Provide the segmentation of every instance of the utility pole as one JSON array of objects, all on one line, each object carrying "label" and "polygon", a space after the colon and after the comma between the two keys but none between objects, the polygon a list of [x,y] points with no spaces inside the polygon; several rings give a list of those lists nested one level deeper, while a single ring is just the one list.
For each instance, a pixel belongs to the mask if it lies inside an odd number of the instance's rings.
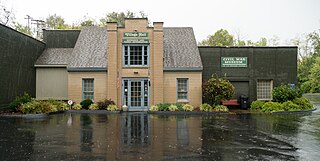
[{"label": "utility pole", "polygon": [[35,20],[34,19],[30,20],[35,23],[31,23],[36,25],[36,33],[37,31],[36,35],[37,33],[36,37],[39,39],[43,38],[41,36],[41,35],[44,24],[45,26],[45,21],[41,20]]},{"label": "utility pole", "polygon": [[31,30],[30,27],[30,19],[32,22],[33,18],[29,15],[25,15],[27,16],[23,19],[27,19],[27,26],[29,30]]}]

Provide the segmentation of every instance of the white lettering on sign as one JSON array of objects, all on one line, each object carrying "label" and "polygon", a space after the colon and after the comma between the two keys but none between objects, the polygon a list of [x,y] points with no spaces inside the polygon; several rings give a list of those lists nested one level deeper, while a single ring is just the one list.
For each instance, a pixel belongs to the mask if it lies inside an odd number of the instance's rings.
[{"label": "white lettering on sign", "polygon": [[221,57],[221,66],[224,67],[247,67],[247,57]]}]

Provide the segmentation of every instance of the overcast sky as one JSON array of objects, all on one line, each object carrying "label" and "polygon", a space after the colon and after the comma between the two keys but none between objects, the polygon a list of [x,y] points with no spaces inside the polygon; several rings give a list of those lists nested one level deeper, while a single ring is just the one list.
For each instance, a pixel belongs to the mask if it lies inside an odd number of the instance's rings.
[{"label": "overcast sky", "polygon": [[286,42],[295,37],[320,29],[320,0],[187,0],[161,0],[156,2],[151,0],[0,0],[3,3],[9,8],[14,10],[17,19],[22,23],[27,23],[24,18],[27,14],[31,16],[35,19],[44,19],[49,15],[55,14],[60,15],[65,19],[68,24],[79,21],[86,15],[90,17],[98,20],[107,13],[114,11],[118,12],[127,10],[135,12],[144,11],[152,22],[164,22],[164,27],[193,27],[197,41],[201,41],[211,34],[222,28],[228,30],[231,34],[240,33],[242,39],[256,41],[262,37],[272,38],[275,35],[281,38],[281,45],[287,45]]}]

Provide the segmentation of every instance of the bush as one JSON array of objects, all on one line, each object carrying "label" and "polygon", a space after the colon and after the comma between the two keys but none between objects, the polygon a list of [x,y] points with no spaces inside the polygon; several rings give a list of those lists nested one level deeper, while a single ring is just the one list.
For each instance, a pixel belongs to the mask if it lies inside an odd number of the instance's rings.
[{"label": "bush", "polygon": [[300,110],[300,109],[299,105],[296,104],[291,101],[286,101],[288,102],[285,102],[282,104],[285,111],[293,111]]},{"label": "bush", "polygon": [[23,104],[30,102],[32,99],[32,97],[27,93],[25,93],[21,96],[17,96],[14,101],[11,102],[9,106],[10,108],[11,109],[15,111],[17,111],[17,110],[19,107],[20,106]]},{"label": "bush", "polygon": [[253,101],[250,106],[251,108],[249,109],[254,110],[261,110],[265,102],[264,101],[256,100],[257,101]]},{"label": "bush", "polygon": [[169,106],[174,105],[178,108],[179,111],[181,111],[183,106],[183,104],[179,103],[160,103],[155,106],[158,106],[158,110],[161,111],[169,111]]},{"label": "bush", "polygon": [[106,100],[97,102],[98,106],[100,110],[107,110],[108,106],[111,105],[115,105],[115,102],[110,99],[104,99]]},{"label": "bush", "polygon": [[222,105],[218,105],[214,107],[216,108],[213,109],[213,111],[220,112],[229,112],[229,108],[228,110],[227,106]]},{"label": "bush", "polygon": [[49,99],[48,102],[49,103],[53,105],[58,111],[68,110],[69,108],[68,104],[62,101],[55,100],[51,99]]},{"label": "bush", "polygon": [[270,102],[266,102],[262,107],[262,111],[265,112],[271,112],[284,111],[284,107],[283,104],[282,104],[278,102],[274,102],[268,101]]},{"label": "bush", "polygon": [[194,107],[193,106],[189,104],[186,104],[181,108],[185,111],[193,111],[194,109]]},{"label": "bush", "polygon": [[81,104],[77,103],[74,103],[71,108],[74,110],[78,110],[82,109],[82,108]]},{"label": "bush", "polygon": [[213,107],[210,105],[206,103],[202,104],[200,106],[200,111],[204,111],[208,112],[212,111]]},{"label": "bush", "polygon": [[150,111],[159,111],[159,107],[156,105],[154,105],[150,107]]},{"label": "bush", "polygon": [[19,111],[24,114],[39,114],[44,113],[55,112],[57,111],[56,107],[47,101],[41,101],[33,100],[29,102],[21,105],[19,108]]},{"label": "bush", "polygon": [[302,110],[308,110],[313,109],[313,106],[308,99],[304,97],[299,97],[301,98],[297,98],[292,101],[294,103],[298,105],[301,111]]},{"label": "bush", "polygon": [[295,86],[292,89],[289,84],[285,85],[281,85],[273,89],[272,93],[273,99],[275,102],[279,102],[282,103],[288,101],[290,101],[296,98],[298,98],[302,96],[302,94],[299,89],[299,88]]},{"label": "bush", "polygon": [[116,105],[112,104],[110,104],[107,108],[108,111],[117,111],[118,109],[118,107]]},{"label": "bush", "polygon": [[169,111],[178,111],[178,107],[176,105],[172,104],[168,107]]},{"label": "bush", "polygon": [[94,103],[93,102],[91,99],[86,99],[84,100],[80,103],[82,107],[82,108],[87,109],[89,109],[89,106]]},{"label": "bush", "polygon": [[203,83],[203,92],[204,96],[205,96],[212,101],[212,104],[214,104],[218,101],[223,100],[227,100],[231,99],[234,94],[234,86],[227,80],[221,78],[211,77],[207,82]]},{"label": "bush", "polygon": [[98,110],[99,108],[97,104],[94,103],[90,105],[89,108],[91,110]]}]

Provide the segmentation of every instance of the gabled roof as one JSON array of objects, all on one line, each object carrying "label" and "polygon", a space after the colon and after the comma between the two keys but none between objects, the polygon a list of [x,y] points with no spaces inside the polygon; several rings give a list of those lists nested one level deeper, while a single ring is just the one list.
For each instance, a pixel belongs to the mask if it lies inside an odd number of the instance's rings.
[{"label": "gabled roof", "polygon": [[[108,44],[107,29],[104,27],[95,27],[91,26],[89,27],[84,27],[81,31],[77,40],[74,48],[47,48],[39,58],[35,64],[35,66],[48,65],[48,66],[57,65],[63,65],[67,66],[68,71],[106,71],[107,69],[108,56],[107,49]],[[164,71],[202,71],[202,64],[199,51],[198,49],[193,30],[191,27],[167,27],[163,28],[164,40]]]},{"label": "gabled roof", "polygon": [[107,70],[107,58],[108,60],[107,53],[107,29],[104,27],[99,27],[91,26],[89,27],[84,27],[81,31],[79,36],[72,53],[73,58],[70,61],[68,65],[68,70],[71,71],[73,70],[78,71],[90,69],[105,70]]},{"label": "gabled roof", "polygon": [[164,70],[170,71],[171,70],[202,70],[202,64],[200,55],[195,38],[193,30],[191,27],[165,27],[164,29],[163,27],[164,41]]},{"label": "gabled roof", "polygon": [[72,54],[73,48],[49,48],[45,49],[41,56],[38,58],[35,64],[35,66],[49,66],[62,65],[67,66],[68,62],[71,60],[72,56]]}]

